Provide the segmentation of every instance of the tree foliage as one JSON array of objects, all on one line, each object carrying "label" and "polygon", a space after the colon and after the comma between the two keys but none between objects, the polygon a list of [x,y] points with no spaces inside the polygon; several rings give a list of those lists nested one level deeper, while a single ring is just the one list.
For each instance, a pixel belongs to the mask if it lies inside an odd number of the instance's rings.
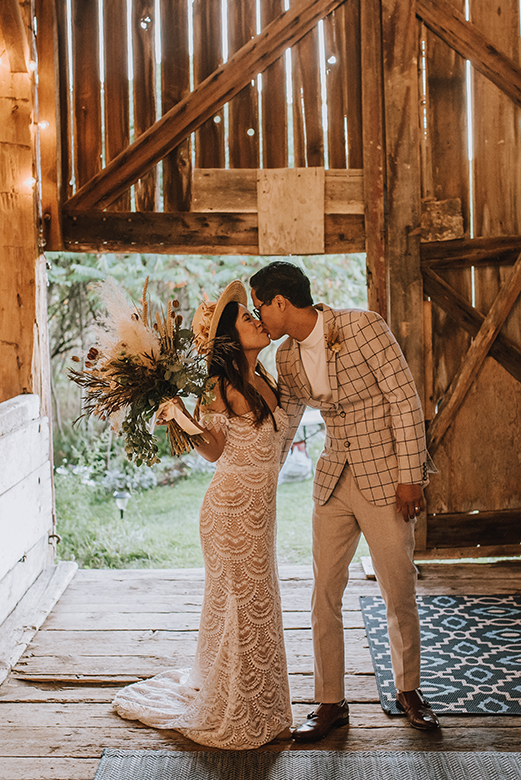
[{"label": "tree foliage", "polygon": [[[77,390],[64,380],[65,366],[74,352],[86,352],[91,345],[93,324],[102,312],[96,284],[112,276],[136,302],[140,299],[145,279],[149,277],[149,295],[152,303],[165,306],[169,298],[177,298],[181,304],[180,312],[188,324],[202,299],[215,300],[226,285],[234,279],[240,279],[249,290],[249,278],[261,267],[274,260],[287,258],[225,255],[213,257],[196,255],[104,254],[48,253],[48,302],[52,381],[55,404],[55,421],[62,431],[62,418],[76,418],[80,412],[81,402]],[[314,301],[322,301],[336,307],[367,307],[365,257],[361,254],[293,257],[288,259],[300,266],[310,279]]]}]

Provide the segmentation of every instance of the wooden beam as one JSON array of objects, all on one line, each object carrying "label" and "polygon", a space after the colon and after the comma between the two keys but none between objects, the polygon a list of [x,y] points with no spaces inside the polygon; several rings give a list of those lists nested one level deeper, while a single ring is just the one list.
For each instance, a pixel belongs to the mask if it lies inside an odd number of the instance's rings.
[{"label": "wooden beam", "polygon": [[478,334],[472,343],[462,365],[442,403],[441,410],[434,419],[429,429],[428,436],[428,445],[431,455],[435,452],[445,433],[452,422],[472,383],[479,371],[492,345],[521,291],[521,254],[520,254],[509,279],[502,287],[483,323]]},{"label": "wooden beam", "polygon": [[[424,291],[427,296],[460,326],[473,337],[477,335],[485,319],[484,315],[469,304],[465,297],[450,286],[445,280],[429,269],[425,269],[423,273],[424,285]],[[504,334],[499,332],[489,351],[489,355],[502,365],[517,381],[521,382],[521,349]]]},{"label": "wooden beam", "polygon": [[[428,548],[436,547],[440,549],[447,545],[454,546],[454,539],[458,541],[458,546],[468,547],[472,545],[502,545],[521,544],[521,509],[509,509],[501,511],[483,511],[471,513],[446,513],[428,516]],[[517,554],[521,554],[520,546]]]},{"label": "wooden beam", "polygon": [[244,45],[234,56],[196,87],[194,91],[182,100],[146,131],[132,144],[108,164],[106,168],[81,187],[65,206],[70,210],[75,209],[105,208],[146,172],[206,121],[225,103],[240,92],[243,87],[275,61],[287,48],[292,46],[325,17],[345,0],[301,0],[269,25],[257,36]]},{"label": "wooden beam", "polygon": [[[193,172],[191,187],[192,193],[192,211],[197,212],[257,212],[257,183],[258,173],[257,169],[195,168]],[[364,214],[363,182],[363,169],[327,169],[325,173],[325,203],[324,210],[326,214]]]},{"label": "wooden beam", "polygon": [[38,22],[36,41],[38,60],[38,78],[39,82],[38,97],[38,125],[40,152],[40,169],[41,205],[46,244],[49,244],[49,232],[52,232],[51,244],[62,250],[60,230],[59,179],[61,156],[57,141],[59,134],[59,117],[55,84],[56,62],[58,51],[54,12],[56,4],[37,0],[34,7]]},{"label": "wooden beam", "polygon": [[416,0],[416,12],[426,25],[452,48],[465,58],[471,61],[473,66],[487,78],[491,81],[521,108],[521,68],[513,61],[493,45],[484,34],[479,31],[471,22],[466,21],[463,14],[454,8],[448,0]]},{"label": "wooden beam", "polygon": [[379,313],[389,323],[389,270],[386,246],[385,215],[384,210],[386,179],[386,169],[384,131],[384,122],[381,23],[380,0],[367,0],[361,4],[360,13],[361,43],[363,162],[368,294],[369,308]]},{"label": "wooden beam", "polygon": [[28,42],[20,8],[19,0],[3,0],[0,4],[0,26],[6,46],[6,51],[9,62],[11,73],[27,73],[27,62],[29,53]]},{"label": "wooden beam", "polygon": [[420,251],[422,268],[459,268],[473,266],[495,264],[499,262],[513,264],[521,251],[521,236],[492,236],[465,240],[439,241],[426,243],[422,243]]},{"label": "wooden beam", "polygon": [[421,326],[423,310],[422,278],[420,268],[421,202],[420,146],[418,112],[418,77],[419,23],[415,14],[415,0],[382,0],[382,32],[386,169],[386,231],[386,254],[388,266],[390,306],[390,326],[403,351],[416,383],[420,397],[423,398],[424,368],[423,331]]},{"label": "wooden beam", "polygon": [[[256,213],[177,212],[165,213],[120,212],[91,210],[63,214],[63,233],[65,246],[68,251],[83,252],[152,252],[162,254],[203,254],[207,255],[232,254],[258,255],[258,225]],[[363,216],[359,214],[325,214],[325,254],[363,252],[365,244]]]}]

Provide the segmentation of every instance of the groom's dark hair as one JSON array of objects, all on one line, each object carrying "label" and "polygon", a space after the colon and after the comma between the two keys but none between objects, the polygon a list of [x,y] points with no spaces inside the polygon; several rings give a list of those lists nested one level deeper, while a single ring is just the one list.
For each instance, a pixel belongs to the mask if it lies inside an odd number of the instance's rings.
[{"label": "groom's dark hair", "polygon": [[250,286],[255,292],[257,298],[263,303],[270,304],[274,297],[280,294],[297,308],[303,308],[314,305],[310,290],[310,281],[297,265],[284,261],[275,261],[261,269],[250,278]]}]

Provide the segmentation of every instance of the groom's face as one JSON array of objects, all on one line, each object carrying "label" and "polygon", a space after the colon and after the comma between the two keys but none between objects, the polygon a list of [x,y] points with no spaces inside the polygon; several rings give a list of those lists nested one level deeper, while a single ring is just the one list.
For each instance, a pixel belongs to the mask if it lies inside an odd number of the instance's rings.
[{"label": "groom's face", "polygon": [[285,311],[284,300],[282,296],[278,295],[269,303],[260,301],[257,297],[254,289],[251,293],[253,304],[271,339],[276,340],[286,335],[285,324]]}]

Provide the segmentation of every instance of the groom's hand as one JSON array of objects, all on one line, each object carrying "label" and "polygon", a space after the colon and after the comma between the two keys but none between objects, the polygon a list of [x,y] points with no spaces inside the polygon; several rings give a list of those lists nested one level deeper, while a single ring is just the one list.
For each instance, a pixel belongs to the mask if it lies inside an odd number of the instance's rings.
[{"label": "groom's hand", "polygon": [[396,489],[396,502],[397,512],[402,514],[404,521],[407,522],[415,517],[425,508],[425,504],[422,487],[420,485],[408,484],[399,484]]}]

